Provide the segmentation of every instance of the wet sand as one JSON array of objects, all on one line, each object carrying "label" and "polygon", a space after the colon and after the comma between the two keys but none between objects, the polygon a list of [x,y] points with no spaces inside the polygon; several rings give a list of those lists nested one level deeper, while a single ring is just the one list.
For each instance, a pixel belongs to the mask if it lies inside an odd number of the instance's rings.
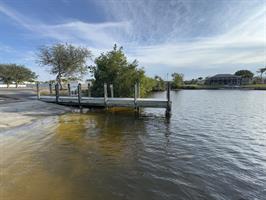
[{"label": "wet sand", "polygon": [[57,115],[70,111],[70,108],[58,105],[45,103],[40,101],[34,100],[34,96],[35,94],[33,90],[29,89],[15,89],[0,89],[0,131],[3,130],[10,129],[15,127],[24,125],[29,124],[41,118],[48,116]]}]

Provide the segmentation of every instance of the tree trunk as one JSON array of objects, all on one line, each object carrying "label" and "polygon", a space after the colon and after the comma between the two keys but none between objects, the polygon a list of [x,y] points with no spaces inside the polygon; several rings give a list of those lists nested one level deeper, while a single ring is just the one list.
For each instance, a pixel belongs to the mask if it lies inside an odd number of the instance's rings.
[{"label": "tree trunk", "polygon": [[18,82],[16,82],[16,88],[18,88]]},{"label": "tree trunk", "polygon": [[263,84],[263,71],[260,76],[261,76],[261,84]]},{"label": "tree trunk", "polygon": [[61,75],[59,74],[58,73],[56,80],[57,78],[57,81],[59,85],[59,89],[62,90],[63,90],[61,79]]}]

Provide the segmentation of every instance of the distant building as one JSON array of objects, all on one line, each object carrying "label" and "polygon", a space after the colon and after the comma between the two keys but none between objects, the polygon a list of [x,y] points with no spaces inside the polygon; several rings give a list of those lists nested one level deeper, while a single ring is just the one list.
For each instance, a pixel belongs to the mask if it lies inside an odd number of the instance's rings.
[{"label": "distant building", "polygon": [[205,82],[206,85],[214,85],[231,86],[239,86],[241,83],[241,78],[242,80],[241,76],[238,76],[230,74],[218,74],[212,77],[207,78]]},{"label": "distant building", "polygon": [[251,78],[242,78],[241,81],[241,85],[247,85],[252,84],[253,79]]}]

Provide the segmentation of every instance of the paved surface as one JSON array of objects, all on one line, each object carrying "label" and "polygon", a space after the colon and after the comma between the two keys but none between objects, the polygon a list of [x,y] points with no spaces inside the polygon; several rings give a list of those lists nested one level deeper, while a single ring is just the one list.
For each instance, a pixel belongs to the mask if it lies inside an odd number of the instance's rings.
[{"label": "paved surface", "polygon": [[67,112],[72,110],[68,107],[62,106],[55,104],[50,104],[36,100],[36,92],[31,89],[14,89],[16,88],[8,89],[4,89],[0,88],[0,131],[10,130],[13,128],[21,126],[32,123],[37,120],[49,116],[53,116]]},{"label": "paved surface", "polygon": [[0,88],[0,104],[2,104],[14,102],[18,102],[25,101],[29,100],[36,95],[34,91],[31,89],[12,88],[11,88]]}]

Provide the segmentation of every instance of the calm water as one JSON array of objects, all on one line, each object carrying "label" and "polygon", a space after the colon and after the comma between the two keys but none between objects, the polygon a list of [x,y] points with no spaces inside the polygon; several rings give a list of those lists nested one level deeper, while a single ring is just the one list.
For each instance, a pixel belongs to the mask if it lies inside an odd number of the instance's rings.
[{"label": "calm water", "polygon": [[[0,200],[42,200],[97,199],[194,199],[266,199],[266,91],[201,91],[181,91],[172,93],[173,109],[173,116],[168,122],[164,117],[164,110],[152,109],[144,110],[142,117],[136,117],[132,112],[96,112],[84,114],[73,113],[60,116],[48,117],[33,124],[18,128],[14,130],[0,133]],[[164,97],[164,93],[158,93],[153,96]]]}]

